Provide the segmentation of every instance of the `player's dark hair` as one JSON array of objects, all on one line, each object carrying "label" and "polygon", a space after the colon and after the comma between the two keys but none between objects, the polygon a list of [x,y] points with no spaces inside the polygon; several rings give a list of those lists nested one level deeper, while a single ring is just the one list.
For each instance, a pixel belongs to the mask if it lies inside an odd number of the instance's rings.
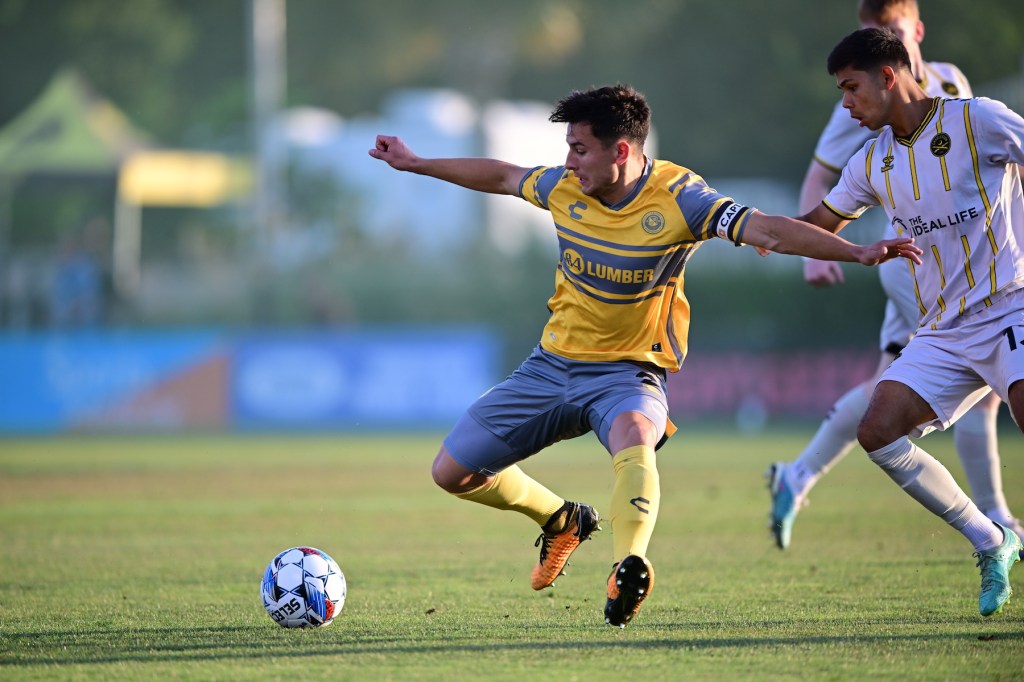
[{"label": "player's dark hair", "polygon": [[832,50],[827,61],[828,74],[834,75],[843,68],[850,68],[861,71],[873,71],[887,65],[894,68],[903,67],[911,69],[910,57],[904,45],[892,30],[885,28],[869,28],[856,31],[843,38]]},{"label": "player's dark hair", "polygon": [[606,147],[623,138],[641,145],[645,142],[650,130],[651,111],[643,94],[628,85],[618,84],[584,91],[574,91],[557,102],[548,120],[557,123],[589,123],[593,135]]}]

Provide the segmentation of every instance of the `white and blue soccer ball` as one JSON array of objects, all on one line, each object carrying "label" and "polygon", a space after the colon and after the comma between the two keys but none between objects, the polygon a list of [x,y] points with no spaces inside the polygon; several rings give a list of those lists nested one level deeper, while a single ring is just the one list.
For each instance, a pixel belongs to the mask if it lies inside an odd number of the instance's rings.
[{"label": "white and blue soccer ball", "polygon": [[316,627],[330,624],[343,608],[347,591],[346,579],[339,566],[329,555],[318,549],[310,547],[294,547],[281,552],[271,560],[266,569],[261,584],[261,594],[264,606],[269,615],[281,626],[289,628]]}]

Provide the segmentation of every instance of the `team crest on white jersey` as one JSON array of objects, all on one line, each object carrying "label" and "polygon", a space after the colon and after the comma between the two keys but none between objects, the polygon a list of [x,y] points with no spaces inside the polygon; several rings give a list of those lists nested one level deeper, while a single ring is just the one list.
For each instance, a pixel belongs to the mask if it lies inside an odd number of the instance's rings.
[{"label": "team crest on white jersey", "polygon": [[951,145],[951,140],[948,134],[944,133],[935,134],[930,143],[930,150],[933,155],[937,157],[943,157],[950,151]]},{"label": "team crest on white jersey", "polygon": [[664,216],[658,211],[648,211],[642,218],[641,224],[644,231],[652,235],[660,232],[664,229],[665,223]]}]

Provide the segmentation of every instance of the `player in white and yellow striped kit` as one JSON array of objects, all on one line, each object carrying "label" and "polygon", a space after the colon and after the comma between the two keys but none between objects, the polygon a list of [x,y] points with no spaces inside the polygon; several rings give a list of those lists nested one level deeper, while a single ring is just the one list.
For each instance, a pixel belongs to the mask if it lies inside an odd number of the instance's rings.
[{"label": "player in white and yellow striped kit", "polygon": [[[790,544],[794,522],[813,487],[856,445],[856,427],[866,411],[870,395],[882,372],[916,332],[921,317],[907,264],[892,261],[877,268],[887,300],[880,335],[880,359],[875,375],[839,396],[803,450],[793,460],[774,462],[767,473],[771,498],[770,525],[777,547],[785,550]],[[954,427],[954,441],[973,499],[987,516],[1024,536],[1024,529],[1010,510],[1002,486],[1001,462],[997,442],[998,395],[991,393],[975,405]],[[964,74],[952,63],[924,61],[920,47],[925,31],[916,0],[858,0],[859,27],[891,28],[908,50],[912,72],[926,94],[937,97],[969,98],[973,92]],[[799,212],[808,213],[830,192],[847,161],[876,133],[857,124],[839,101],[818,141],[801,187]],[[838,262],[804,259],[804,279],[813,287],[833,286],[844,281]]]},{"label": "player in white and yellow striped kit", "polygon": [[880,377],[858,431],[858,440],[873,460],[912,497],[964,535],[973,544],[982,576],[979,609],[984,617],[1000,611],[1010,595],[1009,572],[1024,548],[1015,532],[987,518],[960,488],[946,468],[907,438],[950,426],[991,389],[1008,404],[1017,424],[1024,424],[1024,241],[1024,197],[1018,164],[1024,163],[1024,119],[999,102],[983,98],[951,100],[925,95],[913,77],[907,50],[892,30],[872,28],[855,32],[842,40],[828,57],[828,68],[843,93],[843,105],[860,125],[881,132],[851,158],[834,190],[804,219],[835,232],[873,206],[881,205],[897,234],[913,236],[924,252],[922,263],[913,268],[913,286],[921,317],[921,329]]}]

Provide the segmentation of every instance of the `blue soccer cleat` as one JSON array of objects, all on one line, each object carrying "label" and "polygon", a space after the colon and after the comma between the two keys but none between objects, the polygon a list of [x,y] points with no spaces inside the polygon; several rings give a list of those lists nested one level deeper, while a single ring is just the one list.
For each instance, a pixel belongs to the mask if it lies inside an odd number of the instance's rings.
[{"label": "blue soccer cleat", "polygon": [[988,616],[1000,612],[1012,593],[1012,589],[1009,582],[1009,572],[1014,563],[1020,560],[1022,545],[1021,539],[1011,530],[997,523],[996,525],[1003,531],[1004,538],[1001,544],[989,550],[974,553],[982,578],[979,599],[979,610],[982,616]]},{"label": "blue soccer cleat", "polygon": [[777,546],[783,550],[788,548],[791,539],[792,529],[799,507],[803,505],[803,500],[798,500],[786,481],[784,473],[787,464],[781,462],[774,462],[764,474],[769,480],[769,487],[772,503],[770,515],[770,527]]}]

